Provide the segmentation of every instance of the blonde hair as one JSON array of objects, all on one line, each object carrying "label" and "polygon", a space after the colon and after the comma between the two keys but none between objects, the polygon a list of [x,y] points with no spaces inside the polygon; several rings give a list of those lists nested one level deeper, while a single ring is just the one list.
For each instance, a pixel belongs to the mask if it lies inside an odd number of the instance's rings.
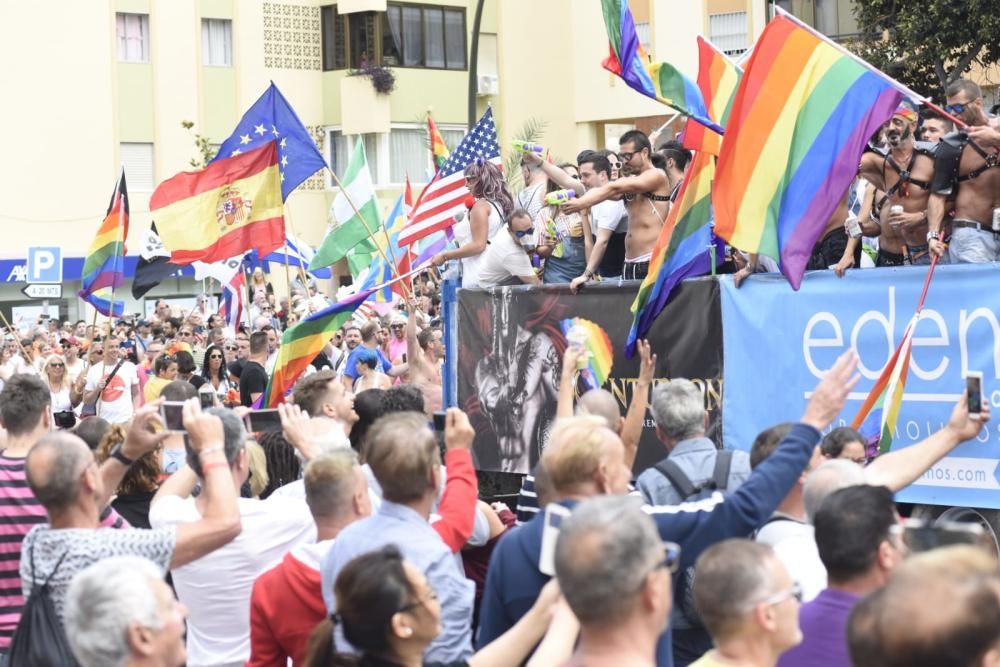
[{"label": "blonde hair", "polygon": [[246,441],[245,447],[248,466],[252,474],[250,479],[251,495],[255,498],[259,497],[260,495],[268,485],[269,479],[266,456],[264,449],[256,441],[251,439]]},{"label": "blonde hair", "polygon": [[592,415],[579,415],[560,419],[555,422],[549,441],[549,445],[543,453],[542,462],[551,481],[552,487],[558,492],[568,492],[593,479],[604,457],[605,432],[610,432],[605,419]]},{"label": "blonde hair", "polygon": [[[64,389],[69,389],[72,385],[69,379],[69,370],[64,356],[54,353],[46,358],[42,366],[41,377],[46,386],[52,391],[60,391]],[[62,361],[64,370],[61,387],[55,387],[51,386],[48,374],[48,366],[53,360]]]}]

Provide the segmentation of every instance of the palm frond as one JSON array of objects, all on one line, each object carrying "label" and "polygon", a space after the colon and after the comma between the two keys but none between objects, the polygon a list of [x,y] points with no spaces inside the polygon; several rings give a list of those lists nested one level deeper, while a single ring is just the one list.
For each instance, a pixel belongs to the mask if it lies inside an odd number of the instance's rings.
[{"label": "palm frond", "polygon": [[[535,143],[539,143],[544,134],[547,123],[544,119],[529,116],[518,131],[510,139]],[[509,190],[515,191],[523,187],[521,172],[519,168],[520,156],[518,152],[511,150],[503,164],[504,174]]]}]

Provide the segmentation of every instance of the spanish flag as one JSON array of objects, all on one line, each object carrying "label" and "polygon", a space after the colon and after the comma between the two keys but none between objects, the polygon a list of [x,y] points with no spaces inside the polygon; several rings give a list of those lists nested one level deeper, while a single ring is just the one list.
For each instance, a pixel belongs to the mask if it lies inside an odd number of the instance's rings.
[{"label": "spanish flag", "polygon": [[285,235],[277,143],[271,140],[266,145],[213,163],[199,171],[180,173],[160,184],[150,199],[150,207],[162,243],[171,253],[171,261],[176,264],[189,264],[196,261],[209,263],[225,260],[255,249],[262,257],[283,246]]}]

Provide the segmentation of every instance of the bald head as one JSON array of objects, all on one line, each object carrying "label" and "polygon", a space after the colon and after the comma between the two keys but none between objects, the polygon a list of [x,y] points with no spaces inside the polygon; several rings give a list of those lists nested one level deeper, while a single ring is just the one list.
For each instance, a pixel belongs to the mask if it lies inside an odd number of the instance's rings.
[{"label": "bald head", "polygon": [[817,512],[826,498],[838,490],[851,486],[865,484],[864,471],[859,465],[850,460],[844,459],[833,459],[825,462],[821,465],[808,476],[803,492],[803,501],[808,521],[812,523]]},{"label": "bald head", "polygon": [[94,461],[93,453],[82,439],[66,431],[47,433],[31,450],[26,460],[26,474],[28,483],[37,500],[50,512],[63,510],[75,504],[79,495],[79,485],[80,477],[88,465]]},{"label": "bald head", "polygon": [[593,389],[584,393],[577,401],[577,414],[593,415],[603,419],[610,430],[619,433],[621,429],[621,415],[619,406],[617,401],[609,391],[602,389]]}]

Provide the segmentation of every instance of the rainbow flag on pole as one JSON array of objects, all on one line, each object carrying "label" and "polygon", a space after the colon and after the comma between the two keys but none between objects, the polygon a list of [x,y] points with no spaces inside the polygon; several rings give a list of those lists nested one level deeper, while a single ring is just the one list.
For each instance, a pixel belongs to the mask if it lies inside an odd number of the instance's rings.
[{"label": "rainbow flag on pole", "polygon": [[[709,118],[725,128],[743,71],[723,53],[702,36],[697,36],[699,59],[697,86],[702,95]],[[684,131],[683,142],[684,147],[693,150],[705,151],[718,156],[721,150],[722,136],[700,124],[689,120]]]},{"label": "rainbow flag on pole", "polygon": [[78,296],[91,304],[97,311],[106,316],[121,316],[124,311],[124,301],[114,300],[114,290],[124,283],[124,257],[126,253],[125,241],[128,233],[129,219],[129,207],[124,169],[123,168],[111,198],[106,215],[87,253],[82,272],[82,288],[78,291]]},{"label": "rainbow flag on pole", "polygon": [[435,167],[435,171],[441,168],[446,163],[450,156],[450,153],[444,140],[435,123],[428,112],[427,119],[429,140],[432,157]]},{"label": "rainbow flag on pole", "polygon": [[372,294],[374,290],[368,289],[359,292],[321,311],[314,313],[288,329],[283,333],[274,371],[268,383],[262,404],[265,408],[273,408],[284,401],[285,396],[306,368],[329,341],[333,335],[352,315],[357,308]]},{"label": "rainbow flag on pole", "polygon": [[655,99],[719,133],[723,133],[722,127],[709,118],[702,95],[695,83],[669,63],[650,64],[648,55],[639,40],[632,15],[627,0],[601,0],[606,30],[609,38],[609,54],[602,64],[604,68],[622,78],[629,87],[646,96]]},{"label": "rainbow flag on pole", "polygon": [[712,200],[716,218],[716,233],[740,250],[767,255],[779,261],[781,270],[794,289],[798,288],[815,243],[856,174],[859,157],[870,136],[889,118],[907,90],[817,33],[781,13],[768,24],[755,47],[731,107],[726,137],[722,145]]},{"label": "rainbow flag on pole", "polygon": [[672,206],[653,249],[648,272],[632,305],[633,320],[626,342],[626,356],[630,359],[634,355],[637,341],[646,335],[657,317],[666,305],[675,286],[684,278],[709,272],[712,267],[710,245],[716,245],[716,262],[723,259],[723,249],[711,229],[712,215],[711,207],[712,181],[715,172],[714,157],[707,153],[697,153],[693,159],[675,202]]}]

